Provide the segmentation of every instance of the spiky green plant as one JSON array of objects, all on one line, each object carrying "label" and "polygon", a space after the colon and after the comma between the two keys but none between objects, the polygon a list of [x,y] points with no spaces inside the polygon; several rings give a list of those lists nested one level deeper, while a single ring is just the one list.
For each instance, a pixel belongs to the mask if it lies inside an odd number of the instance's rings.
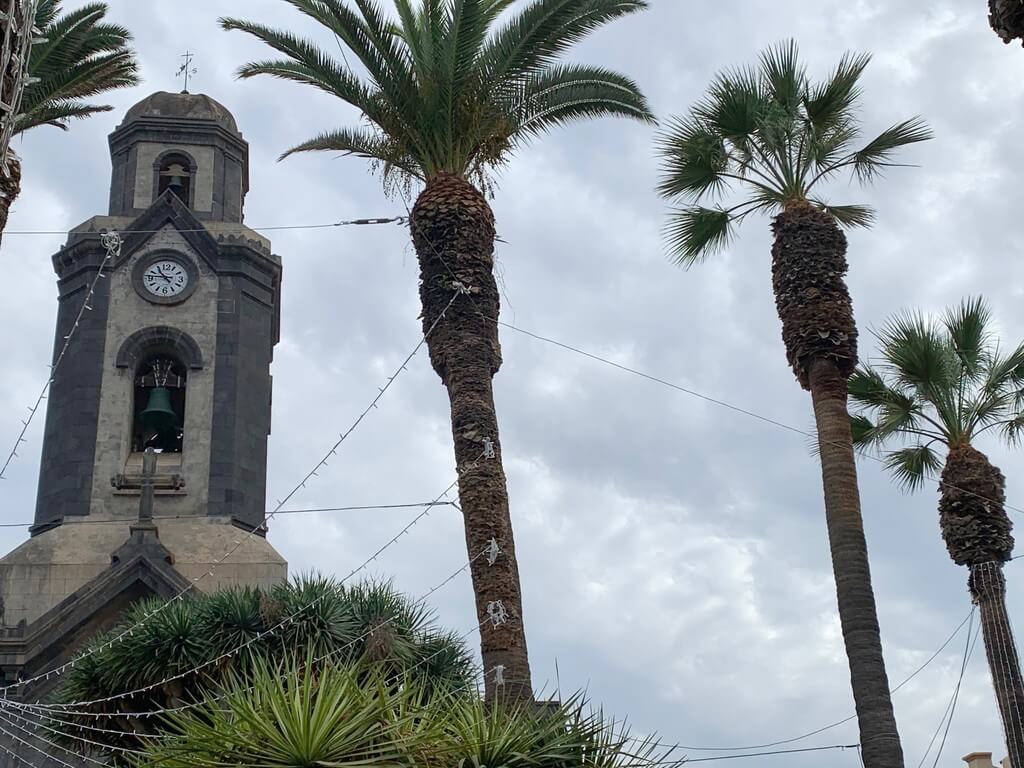
[{"label": "spiky green plant", "polygon": [[[15,136],[44,124],[67,130],[71,120],[86,118],[97,113],[111,110],[113,106],[93,103],[91,99],[112,90],[136,85],[138,81],[136,53],[128,46],[132,35],[122,26],[103,22],[109,9],[104,2],[90,3],[62,15],[62,0],[39,0],[34,25],[41,30],[44,41],[32,45],[27,71],[33,79],[24,89],[20,112],[14,126]],[[0,175],[0,238],[6,225],[11,205],[20,193],[22,168],[18,157],[11,150],[8,176]]]},{"label": "spiky green plant", "polygon": [[986,432],[998,435],[1009,445],[1019,445],[1024,434],[1024,343],[1004,352],[996,340],[990,311],[981,297],[966,300],[937,319],[912,311],[889,319],[878,335],[881,359],[872,365],[861,365],[849,382],[850,397],[860,410],[851,421],[855,444],[882,452],[886,466],[904,489],[914,492],[941,470],[939,510],[941,532],[952,560],[969,568],[968,586],[981,614],[983,634],[1011,764],[1024,765],[1024,680],[1006,611],[1003,563],[1011,558],[1013,546],[1012,524],[1005,510],[1005,482],[1002,474],[973,443]]},{"label": "spiky green plant", "polygon": [[[109,633],[93,639],[95,651],[74,666],[60,692],[60,701],[71,706],[64,718],[80,728],[62,727],[74,736],[96,740],[89,726],[130,733],[104,735],[104,741],[122,749],[137,749],[139,742],[130,731],[151,732],[155,726],[154,718],[125,720],[119,712],[146,712],[197,701],[220,689],[230,679],[248,679],[258,667],[306,657],[315,660],[315,669],[336,665],[350,667],[356,675],[370,675],[383,680],[416,679],[426,690],[470,685],[476,673],[470,654],[462,639],[438,627],[431,612],[394,589],[388,582],[372,581],[347,585],[325,577],[306,575],[264,591],[251,588],[233,589],[172,603],[157,611],[162,601],[154,599],[136,604]],[[146,688],[188,671],[180,678],[133,695],[85,706],[79,704]],[[109,640],[135,624],[140,626],[107,648]],[[104,717],[79,717],[80,710]],[[85,743],[69,741],[77,749],[87,749]],[[116,760],[124,756],[117,753],[103,756]]]},{"label": "spiky green plant", "polygon": [[[386,191],[423,185],[410,214],[410,228],[419,263],[422,322],[432,365],[448,392],[460,495],[485,669],[503,666],[518,696],[532,697],[518,568],[491,381],[502,363],[498,335],[499,295],[493,272],[495,219],[485,195],[492,190],[492,173],[543,133],[567,123],[604,116],[653,121],[644,97],[633,80],[603,67],[563,63],[562,57],[572,46],[606,24],[647,7],[646,0],[528,0],[513,8],[515,0],[393,0],[393,15],[377,0],[284,0],[350,52],[357,70],[306,38],[256,22],[223,18],[223,28],[245,32],[269,45],[281,58],[248,63],[238,71],[241,78],[266,75],[310,86],[356,108],[362,120],[360,125],[325,132],[285,152],[328,151],[365,158],[382,173]],[[509,620],[497,626],[486,622],[487,606],[501,601]],[[494,538],[501,553],[493,563],[479,556]],[[493,675],[488,675],[488,692],[494,694]]]},{"label": "spiky green plant", "polygon": [[918,117],[897,123],[866,142],[861,139],[859,112],[860,81],[870,57],[846,53],[826,80],[814,82],[800,60],[796,43],[789,41],[764,50],[757,65],[719,73],[704,96],[685,116],[671,121],[659,140],[663,171],[658,193],[681,204],[672,214],[665,235],[673,259],[688,267],[728,245],[738,224],[753,214],[773,214],[772,283],[787,358],[799,383],[811,393],[821,462],[826,518],[841,622],[867,768],[902,766],[903,756],[889,694],[863,527],[846,400],[846,382],[857,363],[857,330],[846,280],[846,239],[840,227],[869,226],[874,210],[863,204],[830,204],[820,190],[827,181],[847,175],[868,183],[894,164],[898,150],[931,137],[927,127]]},{"label": "spiky green plant", "polygon": [[581,695],[543,708],[502,696],[486,703],[467,688],[427,692],[417,680],[408,679],[396,687],[386,682],[386,675],[358,675],[350,669],[330,667],[312,675],[308,662],[291,662],[282,668],[260,665],[253,680],[233,679],[221,700],[168,716],[163,738],[149,742],[137,765],[171,768],[257,765],[266,768],[306,768],[310,766],[417,766],[421,768],[449,768],[453,766],[501,766],[512,768],[645,768],[676,763],[668,758],[672,750],[658,749],[655,738],[633,739],[626,728],[607,721],[601,713],[590,710]]}]

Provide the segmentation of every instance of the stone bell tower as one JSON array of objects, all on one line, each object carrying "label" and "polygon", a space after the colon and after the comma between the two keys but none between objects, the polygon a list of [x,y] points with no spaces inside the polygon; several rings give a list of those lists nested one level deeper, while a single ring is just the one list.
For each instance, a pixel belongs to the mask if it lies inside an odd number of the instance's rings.
[{"label": "stone bell tower", "polygon": [[[108,214],[91,218],[71,231],[66,244],[51,258],[59,281],[55,357],[69,334],[72,338],[52,382],[48,402],[35,521],[28,540],[0,561],[0,594],[3,600],[0,669],[7,680],[33,676],[65,661],[93,634],[109,627],[129,604],[146,595],[174,596],[193,583],[204,592],[231,585],[268,585],[286,579],[287,565],[264,536],[267,443],[271,420],[271,359],[278,338],[281,262],[266,239],[243,225],[243,205],[248,186],[248,147],[227,108],[206,95],[157,92],[131,108],[109,139],[113,170]],[[102,234],[117,231],[122,242],[115,253],[103,245]],[[76,329],[75,322],[93,282],[96,289]]]}]

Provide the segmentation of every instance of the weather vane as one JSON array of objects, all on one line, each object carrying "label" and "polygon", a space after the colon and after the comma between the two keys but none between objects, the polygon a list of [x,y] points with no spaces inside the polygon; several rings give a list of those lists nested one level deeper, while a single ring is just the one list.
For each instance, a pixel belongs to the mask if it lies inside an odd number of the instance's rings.
[{"label": "weather vane", "polygon": [[192,65],[193,53],[186,50],[185,54],[180,57],[185,60],[176,72],[176,77],[184,77],[183,89],[182,93],[187,93],[189,77],[197,74],[197,68]]}]

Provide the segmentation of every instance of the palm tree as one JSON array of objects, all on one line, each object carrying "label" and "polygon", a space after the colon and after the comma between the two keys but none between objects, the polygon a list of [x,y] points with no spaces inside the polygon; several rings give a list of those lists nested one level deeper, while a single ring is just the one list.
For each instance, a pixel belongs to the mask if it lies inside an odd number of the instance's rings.
[{"label": "palm tree", "polygon": [[900,315],[889,321],[879,333],[880,363],[860,366],[849,382],[850,397],[863,411],[852,420],[854,444],[881,449],[896,442],[904,447],[884,450],[885,464],[906,491],[917,490],[941,468],[939,518],[942,535],[953,562],[969,567],[968,588],[980,611],[982,631],[1011,764],[1024,766],[1024,681],[1006,610],[1002,565],[1012,557],[1011,523],[1004,508],[1005,486],[1003,474],[973,444],[980,435],[996,429],[1008,444],[1018,445],[1024,433],[1024,344],[1004,355],[992,333],[990,312],[981,298],[973,298],[946,312],[938,321],[913,312]]},{"label": "palm tree", "polygon": [[1001,39],[1007,44],[1016,39],[1020,39],[1024,45],[1024,0],[989,0],[989,21],[992,28]]},{"label": "palm tree", "polygon": [[[531,0],[499,24],[499,18],[516,0],[393,0],[398,18],[392,19],[375,0],[285,0],[334,35],[361,64],[362,76],[305,39],[253,22],[222,18],[224,29],[245,31],[272,47],[285,58],[248,64],[238,71],[243,79],[263,74],[311,85],[359,109],[365,125],[326,132],[285,152],[330,151],[366,158],[381,172],[387,189],[423,183],[410,215],[410,229],[419,264],[422,319],[432,366],[448,391],[459,485],[489,695],[494,693],[499,672],[503,672],[506,695],[532,697],[518,570],[491,381],[502,363],[498,335],[499,294],[493,273],[495,218],[484,194],[492,187],[487,173],[507,162],[515,151],[546,131],[567,122],[609,115],[653,121],[644,98],[632,80],[604,68],[560,63],[561,54],[597,28],[647,6],[646,0]],[[480,557],[493,539],[500,547],[497,557]]]},{"label": "palm tree", "polygon": [[[773,214],[772,282],[788,360],[800,384],[811,393],[818,435],[826,516],[841,621],[866,764],[870,767],[902,765],[902,754],[889,695],[863,529],[846,399],[846,379],[855,369],[857,333],[846,283],[846,240],[841,227],[869,226],[874,212],[865,205],[829,205],[818,195],[818,187],[827,180],[848,172],[867,182],[891,165],[896,150],[931,136],[919,118],[898,123],[860,146],[857,113],[860,78],[869,61],[869,56],[846,54],[825,82],[812,82],[799,60],[796,43],[789,41],[762,52],[759,65],[718,74],[704,98],[683,118],[675,118],[659,139],[663,175],[658,190],[663,197],[682,202],[667,225],[667,242],[677,263],[689,267],[730,243],[736,225],[752,213]],[[725,206],[725,196],[739,189],[747,195]],[[715,207],[700,205],[709,199]]]},{"label": "palm tree", "polygon": [[[139,82],[135,52],[127,46],[132,36],[125,27],[102,22],[109,10],[106,2],[91,3],[61,16],[61,0],[39,0],[35,17],[35,26],[42,31],[42,41],[32,45],[28,68],[30,77],[24,89],[20,113],[14,119],[13,134],[17,135],[39,126],[48,125],[67,130],[71,119],[88,117],[94,114],[111,110],[113,106],[90,103],[88,99],[115,89],[132,86]],[[0,173],[0,238],[5,228],[10,208],[20,193],[22,168],[19,160],[12,149],[9,153],[7,177]]]}]

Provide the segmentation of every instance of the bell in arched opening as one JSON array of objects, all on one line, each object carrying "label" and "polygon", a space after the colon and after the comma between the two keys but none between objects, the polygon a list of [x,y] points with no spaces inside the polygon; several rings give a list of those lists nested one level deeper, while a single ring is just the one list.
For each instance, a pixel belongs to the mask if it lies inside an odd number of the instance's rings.
[{"label": "bell in arched opening", "polygon": [[132,447],[132,452],[141,452],[149,448],[165,453],[181,452],[183,445],[183,435],[186,375],[184,366],[172,359],[164,357],[155,357],[147,360],[141,365],[136,379]]},{"label": "bell in arched opening", "polygon": [[183,203],[190,205],[191,177],[188,161],[182,157],[172,156],[162,161],[158,176],[158,194],[162,194],[165,190],[170,189]]}]

